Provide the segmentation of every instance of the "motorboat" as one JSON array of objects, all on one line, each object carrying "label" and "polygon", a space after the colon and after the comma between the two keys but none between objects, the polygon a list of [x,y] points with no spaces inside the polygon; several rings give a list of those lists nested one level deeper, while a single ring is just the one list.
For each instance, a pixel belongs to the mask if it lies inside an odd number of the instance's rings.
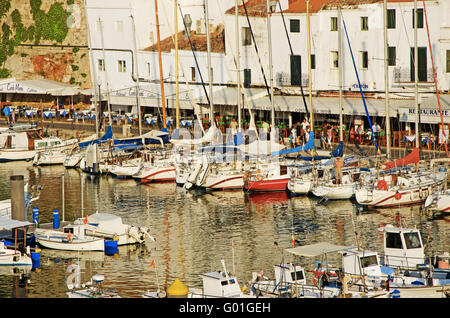
[{"label": "motorboat", "polygon": [[442,213],[450,213],[450,190],[443,190],[432,193],[426,198],[424,205],[425,208],[433,213],[439,212]]},{"label": "motorboat", "polygon": [[25,252],[19,250],[19,249],[4,244],[6,243],[0,240],[0,266],[11,266],[15,267],[20,266],[20,267],[25,266],[32,266],[32,260],[30,256],[30,247],[28,246]]},{"label": "motorboat", "polygon": [[141,227],[125,224],[124,225],[120,216],[107,213],[94,213],[83,218],[79,218],[74,222],[74,226],[82,226],[85,234],[91,237],[100,238],[107,240],[117,240],[117,245],[140,244],[144,243],[147,238],[153,241],[156,241],[148,232],[148,227]]},{"label": "motorboat", "polygon": [[105,242],[104,238],[85,235],[86,226],[82,224],[80,225],[71,225],[65,226],[62,230],[54,229],[36,228],[34,234],[37,243],[46,248],[59,250],[78,251],[105,251]]},{"label": "motorboat", "polygon": [[33,160],[37,152],[52,150],[60,151],[69,149],[79,141],[75,138],[63,141],[58,137],[42,137],[41,129],[33,128],[34,129],[21,130],[11,129],[4,131],[0,134],[0,162],[11,161],[19,161],[21,160],[28,161]]},{"label": "motorboat", "polygon": [[35,166],[56,165],[61,165],[65,162],[67,155],[65,151],[57,150],[48,150],[50,151],[46,151],[38,152],[36,153],[33,159],[33,165]]}]

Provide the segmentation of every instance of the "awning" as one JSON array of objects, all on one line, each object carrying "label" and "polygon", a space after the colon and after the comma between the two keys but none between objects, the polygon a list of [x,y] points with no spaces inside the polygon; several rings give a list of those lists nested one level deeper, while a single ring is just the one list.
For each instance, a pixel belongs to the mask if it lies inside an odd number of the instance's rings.
[{"label": "awning", "polygon": [[345,250],[352,248],[353,247],[335,245],[330,243],[324,242],[314,244],[289,248],[284,250],[285,252],[293,254],[297,256],[312,257],[316,257],[324,254],[333,253]]},{"label": "awning", "polygon": [[0,229],[5,229],[9,230],[11,229],[18,228],[31,225],[34,224],[27,221],[20,221],[7,218],[3,217],[0,217]]}]

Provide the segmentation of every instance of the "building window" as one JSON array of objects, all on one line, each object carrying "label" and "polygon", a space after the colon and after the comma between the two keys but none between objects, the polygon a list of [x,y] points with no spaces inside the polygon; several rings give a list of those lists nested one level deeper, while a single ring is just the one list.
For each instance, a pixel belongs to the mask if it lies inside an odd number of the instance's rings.
[{"label": "building window", "polygon": [[331,26],[330,30],[333,31],[337,31],[338,29],[337,17],[331,17],[330,23],[331,21]]},{"label": "building window", "polygon": [[126,61],[124,60],[118,60],[118,72],[126,72]]},{"label": "building window", "polygon": [[[418,18],[417,23],[417,28],[423,28],[423,9],[417,9],[417,14]],[[414,8],[412,11],[412,27],[414,30],[415,26],[415,19]]]},{"label": "building window", "polygon": [[311,62],[310,60],[311,65],[311,69],[316,69],[316,64],[315,55],[313,54],[311,54]]},{"label": "building window", "polygon": [[387,28],[390,29],[395,29],[396,27],[396,10],[394,9],[388,9],[387,12]]},{"label": "building window", "polygon": [[211,74],[210,72],[211,76],[211,79],[210,80],[212,84],[214,80],[214,76],[213,69],[211,66],[210,70],[211,68]]},{"label": "building window", "polygon": [[120,21],[116,21],[116,32],[123,32],[123,21],[119,20]]},{"label": "building window", "polygon": [[248,46],[252,44],[251,31],[249,27],[243,27],[242,30],[242,45],[244,46]]},{"label": "building window", "polygon": [[450,50],[447,50],[446,53],[446,72],[449,73],[450,73]]},{"label": "building window", "polygon": [[147,68],[147,72],[150,77],[151,71],[151,64],[150,63],[146,63]]},{"label": "building window", "polygon": [[331,51],[331,68],[335,69],[339,67],[339,60],[338,51]]},{"label": "building window", "polygon": [[368,52],[366,51],[360,51],[360,68],[363,69],[367,69],[368,67]]},{"label": "building window", "polygon": [[196,79],[196,69],[195,67],[191,67],[191,81],[194,81],[195,83]]},{"label": "building window", "polygon": [[105,71],[105,69],[104,60],[102,59],[98,59],[98,70],[101,71]]},{"label": "building window", "polygon": [[363,31],[367,31],[369,29],[368,24],[368,17],[361,17],[361,30]]},{"label": "building window", "polygon": [[244,81],[243,85],[245,88],[249,88],[251,83],[251,69],[245,69],[243,70],[244,76]]},{"label": "building window", "polygon": [[391,66],[395,66],[396,64],[396,47],[388,47],[388,65]]},{"label": "building window", "polygon": [[300,31],[300,20],[296,19],[290,19],[290,32],[293,33],[299,33]]}]

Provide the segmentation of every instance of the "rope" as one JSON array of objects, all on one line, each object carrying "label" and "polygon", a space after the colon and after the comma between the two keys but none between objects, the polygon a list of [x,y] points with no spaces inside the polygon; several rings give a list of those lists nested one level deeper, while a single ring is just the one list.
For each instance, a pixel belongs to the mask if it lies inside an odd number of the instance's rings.
[{"label": "rope", "polygon": [[359,87],[359,88],[363,102],[366,114],[372,134],[372,138],[373,138],[376,149],[378,155],[381,156],[381,153],[376,140],[371,121],[368,111],[362,88],[359,77],[356,65],[351,46],[348,35],[344,18],[342,18],[342,23],[343,21],[344,28],[352,59],[353,64]]}]

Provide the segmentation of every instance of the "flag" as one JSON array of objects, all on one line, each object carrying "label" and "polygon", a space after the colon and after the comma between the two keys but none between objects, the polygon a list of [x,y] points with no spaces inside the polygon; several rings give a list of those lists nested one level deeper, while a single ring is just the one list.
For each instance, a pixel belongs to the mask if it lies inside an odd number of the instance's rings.
[{"label": "flag", "polygon": [[84,222],[84,224],[87,224],[88,220],[88,218],[86,215]]},{"label": "flag", "polygon": [[153,259],[150,265],[152,268],[155,268],[155,262]]},{"label": "flag", "polygon": [[233,241],[231,243],[232,248],[234,249],[235,247],[235,245]]},{"label": "flag", "polygon": [[291,237],[291,247],[295,247],[295,239],[293,234]]}]

